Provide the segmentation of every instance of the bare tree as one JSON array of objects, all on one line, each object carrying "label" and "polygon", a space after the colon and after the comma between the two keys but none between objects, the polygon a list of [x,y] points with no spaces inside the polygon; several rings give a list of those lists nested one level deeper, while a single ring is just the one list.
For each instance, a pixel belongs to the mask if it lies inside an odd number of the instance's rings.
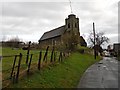
[{"label": "bare tree", "polygon": [[100,33],[95,33],[95,47],[94,44],[94,34],[92,33],[90,33],[89,38],[90,39],[88,39],[91,45],[96,51],[96,55],[98,56],[98,52],[99,52],[101,56],[102,54],[103,49],[102,49],[101,45],[105,45],[103,44],[108,43],[109,39],[109,38],[105,36],[104,32],[98,32]]},{"label": "bare tree", "polygon": [[18,48],[21,41],[20,40],[18,36],[14,37],[12,37],[12,38],[5,42],[5,46],[14,47]]},{"label": "bare tree", "polygon": [[[100,33],[96,33],[95,36],[95,45],[102,46],[100,45],[104,45],[104,44],[109,42],[109,38],[105,36],[104,32],[98,32]],[[92,47],[94,43],[94,38],[93,33],[90,33],[89,35],[89,39],[88,39],[91,45]]]}]

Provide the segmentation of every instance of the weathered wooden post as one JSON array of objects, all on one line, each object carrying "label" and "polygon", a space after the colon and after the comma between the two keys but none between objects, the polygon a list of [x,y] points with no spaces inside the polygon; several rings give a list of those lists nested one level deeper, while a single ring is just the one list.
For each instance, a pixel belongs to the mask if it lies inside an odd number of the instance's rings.
[{"label": "weathered wooden post", "polygon": [[63,61],[63,56],[62,55],[63,55],[61,51],[61,62]]},{"label": "weathered wooden post", "polygon": [[16,54],[14,60],[12,70],[10,78],[12,78],[13,73],[16,61],[17,57],[17,56]]},{"label": "weathered wooden post", "polygon": [[47,62],[47,55],[49,47],[50,46],[48,46],[45,53],[43,60],[44,62],[46,58],[46,64]]},{"label": "weathered wooden post", "polygon": [[41,64],[42,52],[41,50],[39,54],[38,65],[38,70],[40,70]]},{"label": "weathered wooden post", "polygon": [[20,66],[22,58],[22,54],[20,52],[19,58],[18,67],[16,77],[16,83],[18,83],[19,72],[20,70]]},{"label": "weathered wooden post", "polygon": [[60,62],[60,54],[59,52],[59,57],[58,62]]},{"label": "weathered wooden post", "polygon": [[61,61],[62,55],[61,57],[62,52],[60,52],[59,59],[59,63]]},{"label": "weathered wooden post", "polygon": [[31,54],[31,55],[28,67],[27,74],[29,74],[31,63],[33,54]]},{"label": "weathered wooden post", "polygon": [[65,51],[63,54],[63,57],[65,57]]},{"label": "weathered wooden post", "polygon": [[31,41],[29,41],[29,43],[28,47],[26,60],[26,64],[28,64],[29,54]]},{"label": "weathered wooden post", "polygon": [[56,60],[56,52],[54,50],[54,63]]},{"label": "weathered wooden post", "polygon": [[2,56],[0,56],[0,63],[2,59]]},{"label": "weathered wooden post", "polygon": [[54,52],[54,45],[51,53],[51,58],[50,62],[53,62],[53,58]]},{"label": "weathered wooden post", "polygon": [[13,74],[13,85],[15,82],[15,71]]}]

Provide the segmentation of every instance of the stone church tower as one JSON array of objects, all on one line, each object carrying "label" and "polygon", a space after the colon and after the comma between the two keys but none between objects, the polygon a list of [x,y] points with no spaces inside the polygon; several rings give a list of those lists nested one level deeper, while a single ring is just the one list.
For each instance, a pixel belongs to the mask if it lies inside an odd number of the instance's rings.
[{"label": "stone church tower", "polygon": [[79,18],[76,18],[76,15],[72,14],[68,15],[68,16],[65,20],[65,25],[59,27],[44,33],[42,37],[38,40],[41,47],[43,47],[57,45],[62,46],[60,45],[67,41],[67,35],[70,39],[71,37],[69,36],[75,36],[71,39],[73,40],[69,39],[69,41],[73,41],[80,38],[79,25]]},{"label": "stone church tower", "polygon": [[62,36],[61,41],[63,45],[66,45],[64,46],[71,48],[69,47],[73,48],[71,47],[78,44],[80,44],[80,38],[79,25],[79,18],[76,18],[76,15],[72,14],[71,13],[68,17],[68,18],[65,19],[65,31]]},{"label": "stone church tower", "polygon": [[70,14],[66,20],[65,18],[65,28],[66,32],[73,33],[76,35],[79,34],[80,37],[79,26],[79,18],[76,18],[76,15],[72,14]]}]

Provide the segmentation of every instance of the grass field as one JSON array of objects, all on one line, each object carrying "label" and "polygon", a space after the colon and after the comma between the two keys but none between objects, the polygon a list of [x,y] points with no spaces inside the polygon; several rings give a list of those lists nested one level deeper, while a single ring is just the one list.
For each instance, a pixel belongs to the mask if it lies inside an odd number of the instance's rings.
[{"label": "grass field", "polygon": [[[33,72],[32,72],[30,76],[26,76],[20,79],[18,84],[11,84],[7,87],[18,88],[50,88],[76,88],[77,85],[80,79],[80,78],[88,67],[94,63],[100,60],[100,57],[97,58],[97,60],[94,60],[94,57],[90,55],[86,54],[81,54],[77,52],[76,53],[72,53],[70,57],[64,59],[64,62],[58,63],[53,64],[55,65],[49,65],[48,67],[44,68],[40,71],[37,70],[37,69]],[[7,58],[9,59],[4,59],[2,60],[3,76],[7,74],[6,73],[9,73],[6,75],[8,75],[11,73],[5,72],[8,68],[12,66],[11,64],[13,63],[13,58]],[[8,55],[17,54],[21,52],[24,54],[26,54],[26,51],[20,50],[13,50],[10,48],[3,48],[3,55]],[[36,66],[37,67],[37,61],[38,55],[34,56],[33,61],[32,61]],[[34,50],[30,52],[32,53],[39,52],[39,50]],[[23,59],[22,64],[25,64],[25,62]],[[49,55],[47,56],[50,56],[50,52]]]},{"label": "grass field", "polygon": [[[22,57],[20,70],[22,70],[20,72],[24,70],[27,70],[28,65],[26,64],[27,50],[18,49],[14,49],[7,47],[3,48],[2,49],[2,56],[8,56],[15,55],[19,55],[19,53],[22,53],[23,56]],[[2,60],[2,70],[3,74],[2,72],[2,77],[3,81],[8,80],[10,78],[10,74],[12,69],[14,58],[14,56],[10,57],[3,57]],[[37,69],[37,66],[39,55],[40,50],[30,50],[30,54],[33,54],[32,63],[31,61],[31,66],[36,65],[35,69],[36,67]],[[51,51],[48,51],[47,59],[48,57],[47,63],[51,62],[50,61]],[[42,62],[44,54],[45,54],[45,51],[46,50],[42,51],[42,58],[41,62]],[[17,66],[19,59],[19,58],[18,56],[16,63]],[[59,52],[56,56],[56,58],[57,60],[59,56]],[[15,71],[17,71],[17,68],[15,68]],[[5,83],[6,85],[6,82]],[[3,84],[4,86],[4,83]]]},{"label": "grass field", "polygon": [[[2,48],[2,55],[5,56],[18,55],[20,54],[18,53],[22,53],[23,57],[22,58],[22,65],[26,65],[25,63],[26,61],[26,56],[27,58],[26,54],[27,56],[27,50],[24,50],[20,49],[14,50],[11,48]],[[14,60],[14,56],[12,57],[7,57],[3,58],[2,62],[3,60],[2,64],[3,68],[2,66],[3,70],[2,68],[3,72],[4,70],[8,70],[11,66],[12,68],[12,64]],[[38,62],[39,54],[40,50],[30,50],[30,54],[35,54],[33,56],[32,63],[37,63]],[[43,61],[43,57],[45,53],[45,51],[42,51],[42,59]],[[48,58],[50,58],[51,52],[50,50],[48,53]],[[29,57],[30,57],[30,56],[29,55]],[[18,57],[18,59],[19,59],[19,58]],[[4,68],[4,66],[5,66],[5,67]]]}]

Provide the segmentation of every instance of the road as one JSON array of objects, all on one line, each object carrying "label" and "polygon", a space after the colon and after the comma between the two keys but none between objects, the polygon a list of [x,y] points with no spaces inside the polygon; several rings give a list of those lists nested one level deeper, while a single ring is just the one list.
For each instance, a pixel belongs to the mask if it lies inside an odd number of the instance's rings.
[{"label": "road", "polygon": [[120,62],[119,62],[113,57],[104,57],[102,58],[104,59],[99,62],[93,65],[89,68],[88,68],[81,79],[79,84],[78,87],[79,88],[118,88],[118,76],[120,73],[120,71],[118,75],[118,66]]}]

